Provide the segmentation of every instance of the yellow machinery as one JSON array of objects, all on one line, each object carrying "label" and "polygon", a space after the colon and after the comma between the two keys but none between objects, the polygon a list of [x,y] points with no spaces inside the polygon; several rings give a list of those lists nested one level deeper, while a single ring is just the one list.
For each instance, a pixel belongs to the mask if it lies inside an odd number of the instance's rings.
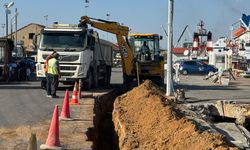
[{"label": "yellow machinery", "polygon": [[[121,25],[117,22],[113,22],[100,19],[96,19],[85,16],[82,16],[80,22],[82,26],[87,28],[87,24],[90,24],[91,26],[104,31],[115,34],[117,38],[119,49],[121,54],[123,73],[124,83],[127,84],[132,83],[132,80],[137,79],[135,78],[142,80],[146,79],[150,79],[162,85],[164,76],[164,61],[162,56],[160,56],[159,41],[162,38],[156,34],[131,34],[128,41],[128,37],[129,27]],[[143,57],[140,48],[145,41],[148,44],[150,55],[147,59],[143,59],[146,57]]]}]

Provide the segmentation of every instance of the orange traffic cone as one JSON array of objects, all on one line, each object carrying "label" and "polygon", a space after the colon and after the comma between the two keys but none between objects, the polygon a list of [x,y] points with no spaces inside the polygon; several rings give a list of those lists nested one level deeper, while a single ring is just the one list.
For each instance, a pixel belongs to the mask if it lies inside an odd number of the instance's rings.
[{"label": "orange traffic cone", "polygon": [[65,93],[63,105],[61,113],[59,119],[62,120],[74,120],[70,117],[70,113],[69,100],[69,95],[68,88]]},{"label": "orange traffic cone", "polygon": [[40,149],[62,149],[62,147],[60,147],[59,132],[59,125],[58,110],[58,106],[56,105],[54,110],[53,115],[50,126],[48,137],[46,141],[46,144],[42,144],[40,147]]},{"label": "orange traffic cone", "polygon": [[73,105],[77,105],[78,103],[78,93],[77,89],[79,89],[77,87],[78,85],[76,81],[74,87],[72,97],[70,104]]}]

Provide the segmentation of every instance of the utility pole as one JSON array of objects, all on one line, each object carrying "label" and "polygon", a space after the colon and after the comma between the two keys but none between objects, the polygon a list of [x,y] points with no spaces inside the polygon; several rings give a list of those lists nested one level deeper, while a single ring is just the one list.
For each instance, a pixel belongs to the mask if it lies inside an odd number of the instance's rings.
[{"label": "utility pole", "polygon": [[168,0],[168,32],[167,36],[168,34],[167,43],[168,43],[167,50],[168,50],[167,55],[167,73],[166,90],[166,96],[171,96],[172,94],[173,89],[173,85],[172,81],[173,83],[172,70],[172,56],[173,40],[173,0]]},{"label": "utility pole", "polygon": [[17,15],[18,17],[17,7],[15,10],[15,41],[16,45],[15,43],[17,49]]},{"label": "utility pole", "polygon": [[86,2],[85,7],[85,14],[87,17],[87,9],[89,6],[89,0],[85,0],[85,4]]},{"label": "utility pole", "polygon": [[5,7],[6,19],[6,38],[8,38],[8,16],[10,13],[10,12],[9,8],[13,6],[14,4],[14,2],[10,2],[9,4],[5,4],[4,7]]},{"label": "utility pole", "polygon": [[[108,21],[110,18],[110,14],[108,13],[106,15]],[[108,40],[108,31],[107,33],[107,42]]]},{"label": "utility pole", "polygon": [[1,24],[1,26],[3,30],[3,38],[4,36],[5,28],[5,24]]},{"label": "utility pole", "polygon": [[46,26],[48,26],[48,15],[45,15],[44,17],[46,22]]},{"label": "utility pole", "polygon": [[11,27],[10,32],[10,37],[13,41],[13,35],[12,37],[13,31],[13,18],[11,18],[10,23],[10,29]]}]

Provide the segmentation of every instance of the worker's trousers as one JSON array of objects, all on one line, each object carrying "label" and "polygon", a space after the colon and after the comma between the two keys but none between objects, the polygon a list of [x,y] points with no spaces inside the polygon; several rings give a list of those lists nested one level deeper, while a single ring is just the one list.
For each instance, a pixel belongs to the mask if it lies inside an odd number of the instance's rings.
[{"label": "worker's trousers", "polygon": [[59,76],[58,75],[46,74],[48,75],[47,80],[47,88],[46,86],[47,90],[47,95],[57,96],[56,95],[56,91],[58,87],[58,80]]}]

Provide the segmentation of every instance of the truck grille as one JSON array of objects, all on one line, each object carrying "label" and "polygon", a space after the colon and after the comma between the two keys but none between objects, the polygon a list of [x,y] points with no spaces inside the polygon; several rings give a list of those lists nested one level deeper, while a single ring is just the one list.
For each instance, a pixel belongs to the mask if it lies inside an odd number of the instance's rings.
[{"label": "truck grille", "polygon": [[69,76],[74,76],[74,73],[66,72],[61,72],[61,76],[66,76],[71,77]]},{"label": "truck grille", "polygon": [[60,55],[59,58],[60,61],[77,61],[79,58],[79,56],[77,55]]},{"label": "truck grille", "polygon": [[[69,61],[67,62],[77,61],[79,59],[79,55],[60,55],[59,57],[59,61]],[[44,60],[46,59],[48,55],[47,54],[42,56]]]},{"label": "truck grille", "polygon": [[75,66],[60,66],[60,70],[66,70],[75,71],[77,67]]}]

